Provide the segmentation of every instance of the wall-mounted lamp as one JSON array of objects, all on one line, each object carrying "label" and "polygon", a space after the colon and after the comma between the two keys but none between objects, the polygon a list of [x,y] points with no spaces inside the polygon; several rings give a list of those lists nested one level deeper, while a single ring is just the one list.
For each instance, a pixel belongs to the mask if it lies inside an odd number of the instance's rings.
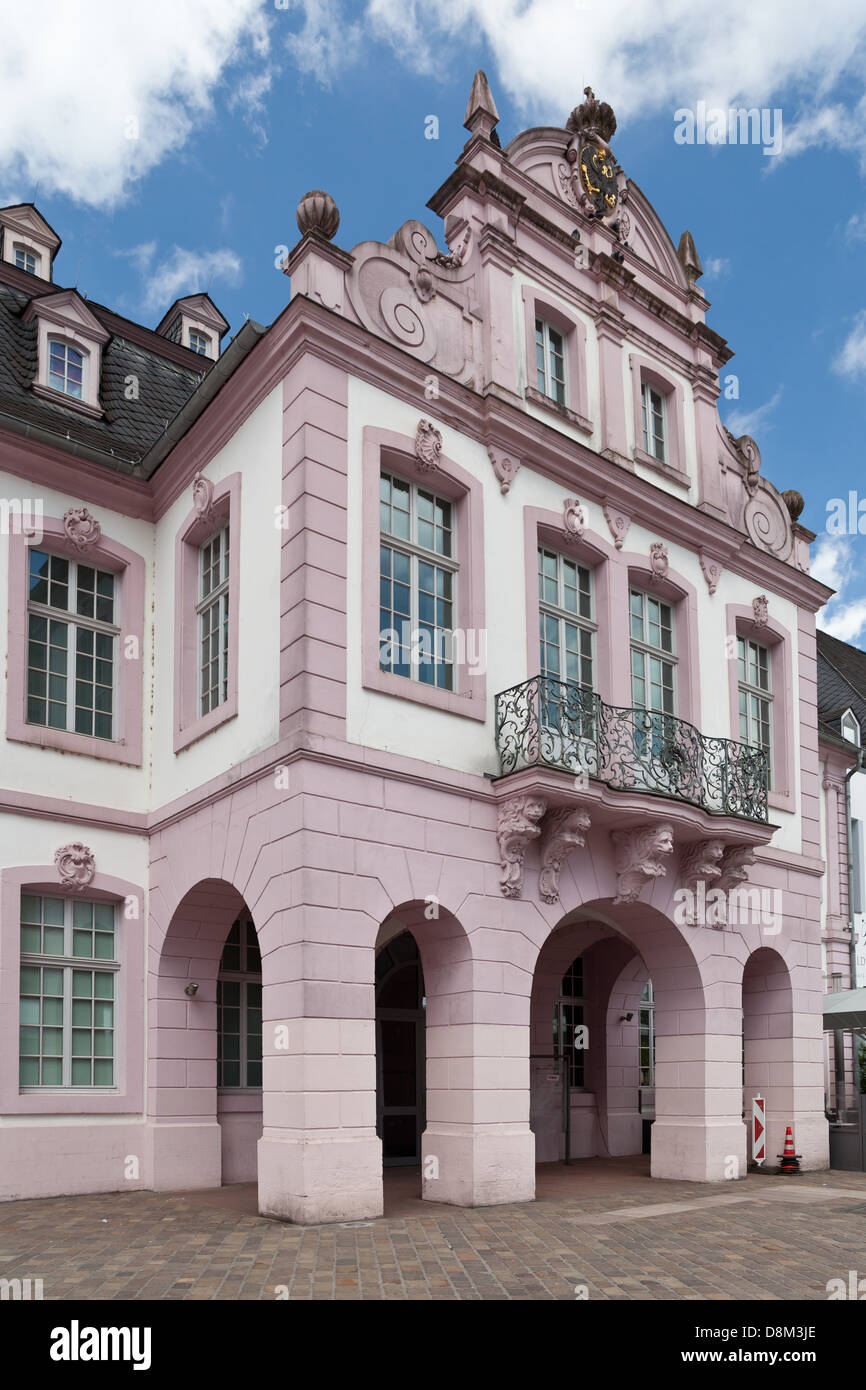
[{"label": "wall-mounted lamp", "polygon": [[187,996],[194,997],[197,993],[199,986],[197,982],[193,982],[184,987],[184,992]]},{"label": "wall-mounted lamp", "polygon": [[630,1012],[621,1016],[619,1022],[631,1022],[634,1016],[632,1012]]}]

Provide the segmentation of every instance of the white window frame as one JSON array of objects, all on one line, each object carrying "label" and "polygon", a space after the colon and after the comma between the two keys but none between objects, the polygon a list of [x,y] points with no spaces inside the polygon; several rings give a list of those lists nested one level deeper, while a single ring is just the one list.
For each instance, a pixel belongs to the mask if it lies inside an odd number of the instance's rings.
[{"label": "white window frame", "polygon": [[[20,896],[63,902],[63,927],[64,939],[62,952],[44,952],[20,951],[20,968],[58,969],[63,973],[62,1046],[61,1060],[62,1078],[61,1083],[35,1084],[19,1084],[19,1094],[86,1093],[110,1094],[118,1090],[118,1079],[120,1026],[117,981],[121,966],[118,957],[118,917],[116,905],[99,899],[81,898],[50,893],[28,892],[25,888]],[[111,1084],[76,1084],[72,1082],[72,1064],[74,1060],[72,1035],[75,1027],[84,1028],[73,1023],[73,975],[76,971],[113,976],[112,1013],[112,1052],[98,1058],[89,1053],[90,1062],[111,1060],[113,1080]],[[73,915],[76,905],[108,906],[112,909],[114,952],[113,959],[74,955]],[[20,1027],[56,1028],[57,1024],[25,1024]],[[23,902],[19,902],[19,941],[22,928]],[[110,1002],[91,993],[90,1002]],[[42,1039],[40,1030],[40,1067],[46,1056],[41,1049]],[[19,1036],[18,1052],[19,1070],[22,1057]],[[90,1031],[92,1036],[95,1027],[91,1013]],[[48,1054],[49,1061],[56,1059],[57,1054]],[[19,979],[18,996],[20,1002],[22,994]],[[40,1001],[46,997],[40,990]],[[28,993],[27,998],[38,997]],[[77,996],[80,1001],[86,996]],[[44,920],[44,906],[41,914]]]},{"label": "white window frame", "polygon": [[[655,1041],[654,996],[652,980],[648,980],[644,988],[639,1005],[638,1030],[638,1056],[639,1084],[641,1089],[649,1089],[655,1087]],[[641,1050],[645,1044],[648,1051],[649,1065],[645,1070],[641,1062]],[[644,1069],[648,1074],[648,1080],[643,1080]]]},{"label": "white window frame", "polygon": [[[773,719],[772,659],[770,648],[746,636],[737,635],[738,686],[738,714],[740,739],[744,744],[762,749],[766,753],[771,785],[772,781],[774,724]],[[752,663],[751,656],[752,651],[763,654],[766,674],[766,686],[751,680]],[[755,709],[756,704],[765,708],[766,742],[760,735],[761,720]],[[742,710],[743,697],[746,703],[746,711]]]},{"label": "white window frame", "polygon": [[[649,713],[676,717],[677,701],[676,615],[674,605],[635,586],[629,586],[629,627],[631,695],[633,708],[645,709]],[[651,704],[639,701],[635,693],[634,653],[641,657],[642,675],[636,678],[644,680],[645,702],[654,684],[651,679],[651,661],[657,660],[671,669],[671,683],[669,688],[662,682],[655,683],[660,690],[671,689],[671,709],[654,709]],[[656,645],[647,637],[650,627],[649,613],[651,605],[657,605],[659,610],[659,631],[664,625],[661,620],[661,609],[666,609],[670,615],[671,651]],[[643,636],[635,637],[632,629],[634,617],[632,602],[634,595],[641,598],[641,625]]]},{"label": "white window frame", "polygon": [[[188,330],[188,345],[191,350],[199,355],[210,357],[211,341],[209,337],[198,329],[190,327]],[[204,345],[201,347],[197,346],[195,340]]]},{"label": "white window frame", "polygon": [[[204,717],[228,699],[228,672],[230,641],[229,624],[231,620],[229,602],[230,572],[230,529],[227,521],[215,531],[198,547],[197,568],[197,584],[198,600],[196,605],[197,657],[197,695],[198,717]],[[216,688],[211,681],[205,687],[205,664],[201,656],[206,633],[211,644],[215,631],[218,635],[217,659],[218,673]],[[219,575],[216,583],[205,593],[206,557],[219,539]],[[211,653],[207,663],[208,676],[215,657]],[[214,610],[218,611],[216,627],[211,624]]]},{"label": "white window frame", "polygon": [[[536,372],[535,377],[536,387],[545,396],[563,406],[568,406],[568,344],[566,334],[559,328],[539,315],[535,316]],[[555,358],[559,358],[561,366],[561,378],[555,374]],[[561,350],[557,349],[552,342],[551,335],[555,335],[561,346]]]},{"label": "white window frame", "polygon": [[[386,468],[381,468],[380,476],[380,549],[387,549],[409,558],[410,615],[402,623],[408,622],[410,635],[409,675],[396,669],[393,661],[386,667],[381,667],[381,652],[384,645],[394,647],[384,633],[396,631],[395,627],[383,631],[381,621],[382,601],[379,592],[379,619],[380,669],[438,690],[458,694],[458,668],[451,638],[455,630],[454,620],[458,613],[459,562],[457,530],[457,502]],[[439,632],[443,632],[442,650],[446,659],[439,662],[440,651],[437,644],[433,653],[434,681],[421,681],[423,651],[415,636],[421,629],[419,562],[451,575],[450,599],[440,600],[438,593],[433,597],[437,608],[440,601],[451,603],[451,627],[441,627],[434,621],[434,643]],[[418,501],[420,493],[433,499],[434,509],[437,503],[447,508],[450,525],[446,528],[450,537],[450,553],[445,555],[418,542],[419,519]],[[409,538],[404,538],[382,528],[381,480],[386,479],[398,482],[409,489]],[[450,670],[450,684],[440,685],[436,678],[441,667]],[[393,557],[391,563],[391,582],[393,586]],[[380,587],[382,577],[380,559]]]},{"label": "white window frame", "polygon": [[[585,1049],[576,1049],[573,1042],[575,1028],[585,1025],[585,1012],[587,1003],[583,956],[577,956],[563,974],[560,987],[560,995],[554,1012],[553,1029],[553,1049],[555,1057],[568,1067],[568,1086],[570,1091],[586,1089]],[[574,976],[578,962],[580,966],[580,994],[566,993],[565,982],[569,976]]]},{"label": "white window frame", "polygon": [[[42,546],[28,547],[27,574],[28,592],[25,673],[25,708],[26,722],[34,727],[59,728],[48,720],[48,704],[60,701],[50,699],[50,676],[63,675],[66,682],[64,731],[106,742],[116,742],[118,735],[119,652],[118,641],[123,626],[119,623],[122,581],[119,575],[94,563],[74,560]],[[80,653],[94,662],[106,659],[96,657],[96,634],[107,636],[112,641],[111,736],[82,732],[76,728],[77,682],[78,628],[94,633],[94,653]],[[65,610],[35,601],[29,597],[31,576],[30,557],[34,552],[49,556],[49,577],[52,559],[64,561],[68,567],[68,606]],[[113,621],[109,622],[77,613],[80,568],[95,570],[95,585],[100,574],[109,575],[113,581]],[[39,669],[30,665],[30,616],[42,617],[48,625],[47,640],[46,694],[42,697],[30,693],[30,671]],[[61,622],[67,627],[67,635],[65,672],[50,671],[51,651],[51,623]],[[30,699],[45,699],[46,718],[44,722],[30,718],[29,704]],[[95,704],[96,681],[94,667],[94,704],[91,711],[95,728],[97,710]],[[51,578],[47,597],[51,598]]]},{"label": "white window frame", "polygon": [[[667,401],[665,393],[651,382],[644,380],[641,384],[641,392],[643,451],[658,462],[667,462]],[[660,435],[654,427],[651,431],[649,427],[656,413],[660,419]],[[659,408],[657,413],[654,409],[654,400],[658,402]]]},{"label": "white window frame", "polygon": [[[27,273],[37,275],[41,268],[41,255],[29,245],[19,242],[13,242],[13,262],[17,268],[23,270]],[[33,261],[33,267],[27,264],[19,265],[18,259],[20,253],[26,263],[28,259]]]},{"label": "white window frame", "polygon": [[[46,383],[51,390],[84,404],[88,403],[88,353],[84,348],[57,334],[49,334],[47,340]],[[68,356],[70,352],[76,353],[81,359],[81,377],[80,390],[78,394],[67,389],[69,360]],[[55,346],[63,349],[63,386],[56,386],[51,377],[62,375],[52,370],[52,350]]]},{"label": "white window frame", "polygon": [[[571,683],[588,690],[595,690],[596,648],[596,632],[594,586],[592,569],[540,542],[537,548],[539,570],[539,665],[540,675],[566,682],[567,650],[564,640],[566,623],[578,630],[579,638],[582,633],[589,634],[589,653],[578,650],[579,666],[582,674],[584,663],[589,662],[591,675],[589,680],[579,679]],[[587,594],[589,613],[572,612],[564,603],[565,583],[565,565],[574,565],[579,609],[581,595]],[[557,642],[560,669],[558,673],[546,669],[545,651],[551,644],[546,637],[547,617],[557,621]],[[544,569],[544,559],[552,557],[556,560],[557,602],[547,599],[544,593],[548,576]],[[580,575],[586,575],[588,583],[585,589],[580,584]]]}]

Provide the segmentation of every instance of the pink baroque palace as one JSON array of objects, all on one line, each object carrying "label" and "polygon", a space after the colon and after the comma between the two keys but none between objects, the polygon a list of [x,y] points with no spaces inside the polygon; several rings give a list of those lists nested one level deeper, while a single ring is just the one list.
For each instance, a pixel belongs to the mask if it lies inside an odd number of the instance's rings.
[{"label": "pink baroque palace", "polygon": [[719,374],[732,352],[707,321],[700,260],[689,231],[675,244],[612,150],[615,114],[589,90],[561,127],[528,129],[503,146],[487,78],[477,73],[465,115],[468,141],[429,206],[442,228],[409,219],[387,241],[340,247],[336,202],[320,190],[301,198],[284,311],[268,329],[249,320],[221,352],[228,324],[204,292],[178,299],[151,331],[53,282],[58,236],[31,203],[0,209],[0,628],[6,661],[0,696],[0,1195],[6,1198],[134,1189],[178,1190],[257,1180],[260,1212],[307,1224],[381,1214],[384,1167],[417,1164],[424,1198],[464,1206],[532,1200],[537,1163],[649,1152],[652,1176],[713,1182],[745,1176],[751,1097],[764,1096],[771,1163],[791,1123],[805,1169],[827,1167],[822,1028],[822,856],[814,615],[830,592],[809,576],[809,534],[797,520],[803,500],[764,479],[755,441],[726,432],[718,416]]}]

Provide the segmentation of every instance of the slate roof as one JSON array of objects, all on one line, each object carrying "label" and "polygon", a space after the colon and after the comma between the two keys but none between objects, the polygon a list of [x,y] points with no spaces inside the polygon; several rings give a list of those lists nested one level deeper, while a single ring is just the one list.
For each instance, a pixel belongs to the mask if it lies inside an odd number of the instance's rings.
[{"label": "slate roof", "polygon": [[847,708],[851,709],[861,725],[861,740],[866,748],[866,652],[819,630],[817,634],[817,675],[819,723],[837,737],[841,736],[841,716]]},{"label": "slate roof", "polygon": [[[0,279],[0,415],[5,414],[130,462],[138,462],[159,437],[196,389],[207,369],[190,367],[114,333],[103,349],[99,399],[105,413],[101,419],[90,419],[73,408],[37,397],[29,388],[37,372],[37,322],[22,323],[22,315],[31,299],[58,292],[62,287],[39,280],[34,294]],[[132,374],[138,378],[138,400],[125,399],[125,379]],[[88,307],[99,320],[102,306],[86,300]]]}]

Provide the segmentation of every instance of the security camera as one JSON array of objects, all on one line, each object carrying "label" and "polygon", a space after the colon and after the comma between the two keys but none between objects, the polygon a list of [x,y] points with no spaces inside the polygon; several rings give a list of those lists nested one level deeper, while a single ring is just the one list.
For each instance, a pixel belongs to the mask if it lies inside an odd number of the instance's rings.
[{"label": "security camera", "polygon": [[194,997],[197,993],[199,986],[197,982],[192,982],[184,988],[184,992],[187,996]]}]

